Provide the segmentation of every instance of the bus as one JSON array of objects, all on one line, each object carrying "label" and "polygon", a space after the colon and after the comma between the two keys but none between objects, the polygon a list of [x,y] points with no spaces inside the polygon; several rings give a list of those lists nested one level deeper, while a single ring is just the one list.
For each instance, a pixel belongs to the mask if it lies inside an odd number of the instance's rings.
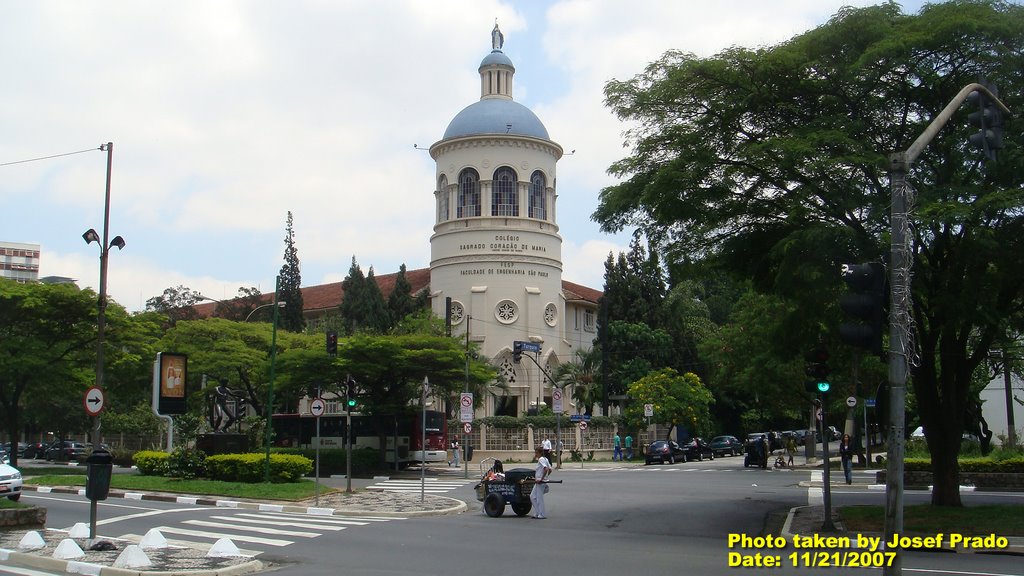
[{"label": "bus", "polygon": [[[381,449],[381,432],[384,437],[385,462],[395,465],[397,445],[397,464],[401,466],[423,462],[446,462],[448,441],[445,413],[438,411],[417,411],[402,415],[373,417],[357,412],[351,414],[353,438],[353,449]],[[315,448],[317,444],[316,436],[317,418],[308,415],[292,414],[274,414],[273,425],[276,446]],[[320,433],[319,444],[321,448],[346,448],[346,414],[330,413],[319,418]],[[424,433],[424,415],[426,424]]]}]

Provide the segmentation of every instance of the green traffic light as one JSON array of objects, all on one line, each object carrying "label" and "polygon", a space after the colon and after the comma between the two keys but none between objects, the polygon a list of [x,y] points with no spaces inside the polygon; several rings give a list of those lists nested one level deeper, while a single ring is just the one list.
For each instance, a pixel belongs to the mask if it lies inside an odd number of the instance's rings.
[{"label": "green traffic light", "polygon": [[354,407],[356,404],[356,400],[354,399],[350,399],[347,401],[347,405],[350,407]]},{"label": "green traffic light", "polygon": [[817,383],[817,388],[820,393],[827,393],[830,388],[830,383],[826,381],[821,381]]}]

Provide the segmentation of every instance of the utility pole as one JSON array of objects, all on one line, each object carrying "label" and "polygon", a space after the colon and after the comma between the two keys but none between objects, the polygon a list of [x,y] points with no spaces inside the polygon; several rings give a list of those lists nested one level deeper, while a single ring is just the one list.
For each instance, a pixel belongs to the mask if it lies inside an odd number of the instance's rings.
[{"label": "utility pole", "polygon": [[[961,104],[975,91],[980,92],[993,100],[996,105],[1005,112],[1010,112],[987,87],[977,82],[964,87],[928,126],[906,151],[894,153],[890,156],[891,224],[890,317],[889,381],[890,392],[886,499],[884,529],[885,541],[891,541],[892,536],[903,533],[904,449],[906,381],[908,372],[908,354],[912,352],[910,311],[911,307],[910,254],[909,220],[907,212],[909,189],[905,178],[913,163],[927,145],[931,142]],[[903,573],[901,555],[897,552],[892,563],[883,568],[883,576],[899,576]]]}]

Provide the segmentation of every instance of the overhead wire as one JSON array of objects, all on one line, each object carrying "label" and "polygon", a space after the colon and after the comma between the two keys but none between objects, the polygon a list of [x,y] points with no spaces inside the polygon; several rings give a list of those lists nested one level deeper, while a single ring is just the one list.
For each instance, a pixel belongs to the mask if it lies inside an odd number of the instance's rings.
[{"label": "overhead wire", "polygon": [[72,152],[64,153],[41,157],[27,159],[0,163],[0,167],[43,160],[78,154],[100,150],[102,150],[102,147],[98,147]]}]

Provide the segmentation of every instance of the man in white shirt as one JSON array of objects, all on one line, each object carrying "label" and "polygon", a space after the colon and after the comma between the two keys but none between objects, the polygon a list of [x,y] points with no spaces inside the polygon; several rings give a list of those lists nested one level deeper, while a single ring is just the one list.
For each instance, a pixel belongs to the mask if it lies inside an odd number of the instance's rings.
[{"label": "man in white shirt", "polygon": [[530,498],[533,505],[534,514],[532,518],[539,519],[546,519],[545,510],[544,495],[547,489],[546,481],[548,476],[551,472],[551,467],[550,462],[545,455],[542,447],[536,447],[535,452],[537,460],[537,466],[535,472],[535,484],[531,492]]}]

